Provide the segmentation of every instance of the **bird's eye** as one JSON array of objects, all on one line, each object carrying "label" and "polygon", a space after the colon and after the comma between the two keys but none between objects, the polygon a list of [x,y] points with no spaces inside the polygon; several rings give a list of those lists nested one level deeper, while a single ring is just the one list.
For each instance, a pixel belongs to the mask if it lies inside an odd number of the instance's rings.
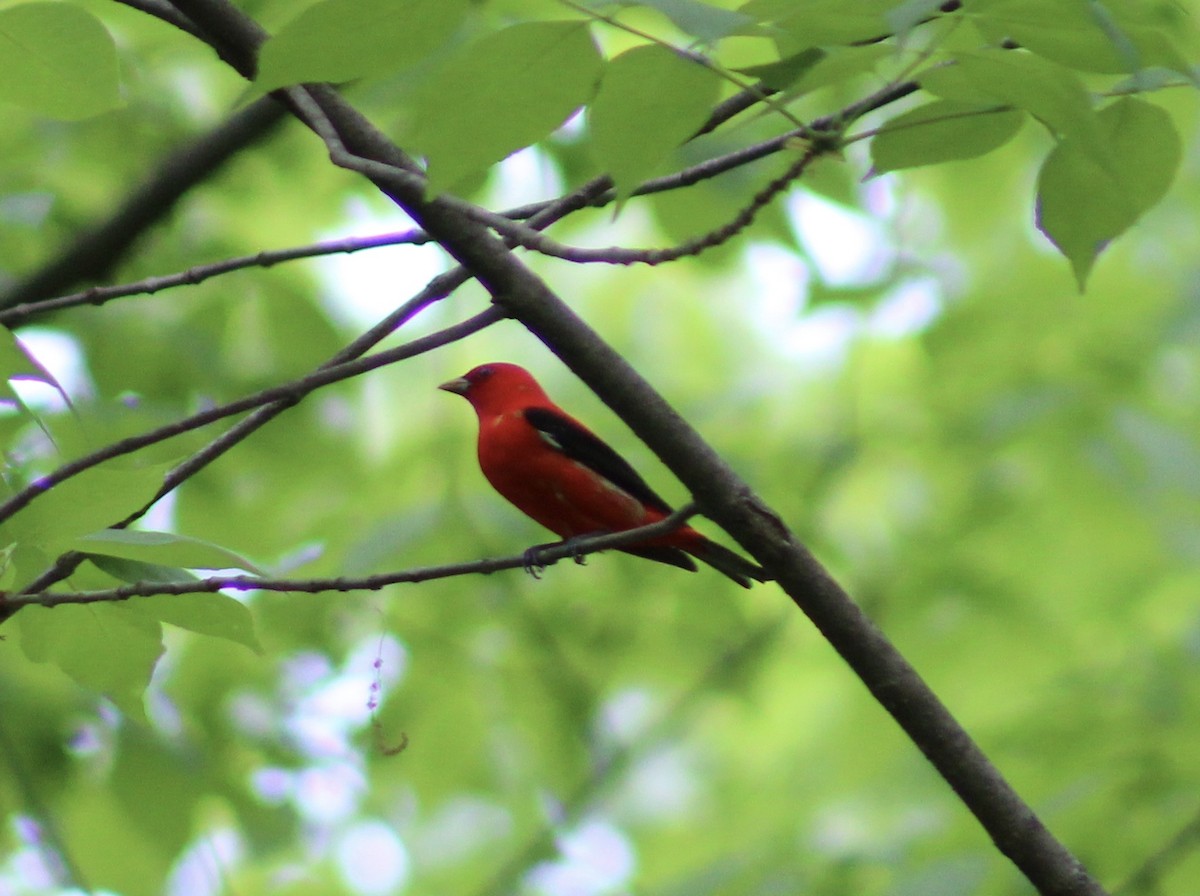
[{"label": "bird's eye", "polygon": [[471,378],[472,382],[479,382],[490,377],[494,372],[492,367],[486,365],[476,368],[473,372]]}]

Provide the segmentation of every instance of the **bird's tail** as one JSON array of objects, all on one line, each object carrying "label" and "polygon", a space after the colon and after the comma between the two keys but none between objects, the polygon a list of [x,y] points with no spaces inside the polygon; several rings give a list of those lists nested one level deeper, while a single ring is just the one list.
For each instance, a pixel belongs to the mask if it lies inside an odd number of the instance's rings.
[{"label": "bird's tail", "polygon": [[771,577],[758,565],[723,546],[706,538],[687,545],[685,549],[688,553],[717,570],[744,588],[749,588],[751,580],[761,582],[771,581]]}]

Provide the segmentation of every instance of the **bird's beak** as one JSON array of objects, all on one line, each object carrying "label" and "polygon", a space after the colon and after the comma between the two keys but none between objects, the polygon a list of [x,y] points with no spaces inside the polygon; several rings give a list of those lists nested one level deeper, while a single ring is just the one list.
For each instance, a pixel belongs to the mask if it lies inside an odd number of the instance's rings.
[{"label": "bird's beak", "polygon": [[452,393],[465,396],[468,390],[470,385],[465,377],[460,377],[451,380],[439,385],[437,388]]}]

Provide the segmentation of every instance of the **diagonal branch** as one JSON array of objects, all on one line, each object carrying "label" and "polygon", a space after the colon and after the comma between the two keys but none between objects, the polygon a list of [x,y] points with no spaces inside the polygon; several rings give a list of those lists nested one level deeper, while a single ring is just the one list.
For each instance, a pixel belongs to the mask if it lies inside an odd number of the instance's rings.
[{"label": "diagonal branch", "polygon": [[158,19],[203,41],[206,37],[188,18],[177,11],[167,0],[119,0],[123,4]]},{"label": "diagonal branch", "polygon": [[0,503],[0,524],[54,487],[103,463],[246,411],[278,404],[293,405],[316,389],[438,348],[485,328],[504,317],[498,308],[489,308],[460,323],[402,345],[361,358],[322,368],[295,380],[222,405],[215,406],[164,426],[110,443],[98,450],[62,465]]},{"label": "diagonal branch", "polygon": [[1159,892],[1163,878],[1186,858],[1200,849],[1200,812],[1198,812],[1181,827],[1168,842],[1150,856],[1121,883],[1113,889],[1113,896],[1134,896],[1139,893],[1154,894]]},{"label": "diagonal branch", "polygon": [[[123,528],[143,516],[153,504],[274,418],[294,405],[298,399],[284,397],[258,409],[194,454],[169,473],[157,494],[145,505],[115,524],[113,528]],[[435,277],[418,293],[356,339],[322,366],[319,370],[345,363],[362,355],[428,306],[444,298],[471,278],[466,268],[456,267]],[[558,200],[546,205],[529,217],[528,226],[535,229],[546,227],[574,211],[585,207],[607,188],[607,179],[597,178]],[[26,587],[27,592],[43,590],[68,577],[83,559],[81,554],[70,552],[57,558],[54,565]],[[13,612],[0,609],[0,623]]]},{"label": "diagonal branch", "polygon": [[[485,227],[437,198],[429,199],[404,178],[372,176],[373,181],[490,290],[494,300],[540,338],[639,435],[692,492],[702,511],[726,530],[766,568],[819,629],[977,817],[997,845],[1045,896],[1099,896],[1104,890],[1042,824],[915,671],[759,497],[642,378]],[[176,0],[175,6],[200,27],[245,76],[253,76],[256,51],[265,36],[258,24],[224,0]],[[310,92],[350,152],[411,172],[418,170],[410,158],[330,88],[315,86]]]},{"label": "diagonal branch", "polygon": [[[154,293],[172,287],[197,284],[212,277],[251,267],[266,267],[286,261],[404,243],[418,245],[429,243],[429,235],[417,229],[398,234],[343,240],[270,251],[195,266],[184,271],[106,287],[94,286],[77,293],[27,301],[6,308],[0,296],[0,326],[16,327],[41,314],[84,305],[100,305],[117,298]],[[610,178],[601,176],[559,199],[542,200],[494,214],[465,202],[476,216],[487,222],[486,215],[499,214],[510,223],[541,216],[548,211],[556,210],[553,217],[538,224],[528,221],[527,229],[496,227],[502,233],[521,236],[520,245],[570,260],[625,264],[638,263],[658,264],[703,250],[736,234],[715,231],[671,250],[577,249],[533,237],[530,232],[542,229],[549,223],[585,207],[599,208],[613,203],[617,197]],[[632,191],[631,196],[644,196],[683,188],[727,173],[782,151],[792,140],[821,134],[914,91],[916,84],[907,81],[887,88],[867,103],[855,104],[837,115],[818,119],[801,131],[792,131],[694,164],[674,173],[649,180]],[[759,84],[722,102],[693,138],[710,132],[773,92]],[[743,210],[739,218],[755,214],[759,208]],[[727,228],[739,229],[745,225],[730,224]],[[129,0],[121,0],[129,5],[138,6]],[[197,33],[193,25],[187,32]],[[20,285],[13,293],[24,290]]]},{"label": "diagonal branch", "polygon": [[[122,297],[151,294],[179,286],[195,285],[214,277],[252,267],[268,267],[288,261],[400,244],[423,245],[432,240],[426,232],[417,229],[372,237],[359,237],[256,253],[195,266],[178,272],[110,286],[94,286],[79,292],[26,302],[5,308],[0,304],[0,326],[16,327],[46,313],[87,305],[97,306]],[[609,177],[598,177],[576,190],[556,199],[539,201],[495,214],[466,202],[461,205],[473,215],[528,248],[571,260],[627,264],[638,262],[657,264],[703,250],[695,245],[702,237],[669,250],[578,249],[540,238],[540,230],[581,208],[600,208],[615,201],[616,195]],[[642,196],[684,188],[758,161],[783,150],[798,135],[789,133],[700,162],[670,175],[652,179],[635,189],[631,195]],[[732,237],[709,234],[707,241]],[[819,121],[807,130],[819,132]]]},{"label": "diagonal branch", "polygon": [[[0,504],[0,518],[6,519],[30,503],[47,490],[104,462],[248,410],[259,408],[256,412],[243,419],[171,471],[156,495],[145,505],[111,527],[123,529],[145,514],[153,504],[280,413],[294,405],[315,389],[424,352],[464,337],[501,319],[503,315],[498,309],[490,308],[461,323],[397,347],[365,358],[330,363],[297,380],[221,406],[215,407],[151,431],[111,443],[98,451],[65,464]],[[22,593],[39,592],[68,577],[85,558],[79,552],[69,552],[60,556],[51,568],[24,587]],[[0,624],[17,609],[0,594]],[[404,306],[415,312],[412,301]]]},{"label": "diagonal branch", "polygon": [[234,156],[270,134],[286,117],[286,110],[268,96],[252,103],[206,134],[181,148],[166,158],[152,177],[138,188],[107,218],[77,236],[71,245],[55,254],[53,259],[0,294],[0,308],[9,308],[64,292],[76,283],[100,279],[126,254],[137,237],[164,217],[187,192],[210,177]]},{"label": "diagonal branch", "polygon": [[[834,142],[814,142],[809,143],[808,149],[779,176],[771,181],[726,223],[706,233],[673,247],[662,249],[633,249],[616,246],[604,248],[586,248],[567,246],[524,224],[452,196],[442,196],[442,201],[467,216],[508,238],[508,242],[544,255],[577,263],[600,263],[618,265],[644,264],[654,266],[696,255],[727,242],[751,224],[759,212],[791,185],[821,153],[837,148]],[[306,111],[330,151],[331,161],[340,167],[383,178],[395,178],[410,183],[416,190],[424,187],[417,175],[349,153],[321,113],[301,91],[295,101]]]}]

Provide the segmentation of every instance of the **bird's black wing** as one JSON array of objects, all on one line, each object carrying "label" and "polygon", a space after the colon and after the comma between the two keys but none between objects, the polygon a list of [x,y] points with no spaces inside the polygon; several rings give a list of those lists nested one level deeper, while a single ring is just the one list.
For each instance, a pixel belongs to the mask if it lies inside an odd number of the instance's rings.
[{"label": "bird's black wing", "polygon": [[599,438],[559,412],[546,408],[529,408],[524,411],[525,418],[547,442],[573,460],[583,465],[651,508],[667,514],[672,512],[670,507],[620,455]]}]

